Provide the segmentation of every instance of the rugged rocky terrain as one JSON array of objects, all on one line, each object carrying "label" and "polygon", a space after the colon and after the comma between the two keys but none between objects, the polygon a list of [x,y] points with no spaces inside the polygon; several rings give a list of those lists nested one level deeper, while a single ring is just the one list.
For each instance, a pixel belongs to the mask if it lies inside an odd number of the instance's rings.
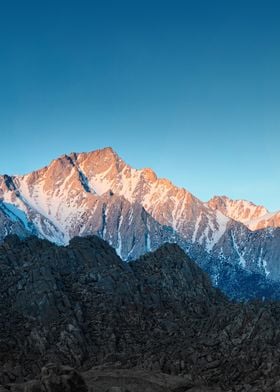
[{"label": "rugged rocky terrain", "polygon": [[225,196],[214,196],[207,204],[208,206],[219,211],[223,214],[228,217],[244,224],[250,229],[253,230],[263,229],[269,227],[280,227],[280,212],[278,211],[274,213],[269,212],[265,207],[256,205],[254,203],[244,200],[233,200]]},{"label": "rugged rocky terrain", "polygon": [[[151,169],[136,170],[129,166],[110,148],[105,149],[86,153],[65,155],[55,160],[48,166],[23,176],[0,176],[0,242],[8,234],[17,234],[22,238],[32,234],[59,244],[68,244],[70,239],[76,236],[98,235],[112,245],[123,260],[132,260],[149,251],[157,249],[165,242],[176,243],[194,260],[210,274],[213,284],[220,288],[232,298],[244,299],[265,297],[276,298],[278,294],[278,288],[280,277],[280,231],[276,214],[270,216],[262,226],[261,221],[267,218],[268,210],[243,201],[232,201],[226,198],[216,198],[205,204],[185,189],[176,187],[168,180],[158,178]],[[238,282],[250,280],[241,290],[237,288]],[[230,286],[224,278],[232,270]],[[246,289],[254,279],[254,293]],[[253,223],[259,222],[254,227],[263,229],[252,231]]]},{"label": "rugged rocky terrain", "polygon": [[[166,244],[157,250],[129,263],[123,262],[107,243],[96,237],[74,238],[66,248],[31,236],[22,242],[17,236],[8,236],[0,247],[0,383],[11,390],[41,391],[37,381],[25,383],[29,380],[40,380],[50,373],[40,370],[49,363],[57,363],[72,367],[82,373],[88,387],[102,392],[102,378],[108,380],[106,390],[139,392],[139,380],[146,380],[142,390],[167,391],[207,390],[240,391],[280,391],[280,305],[276,302],[235,303],[230,301],[218,290],[213,288],[206,274],[175,244]],[[168,375],[181,377],[179,381],[168,379]],[[169,387],[163,386],[164,376]]]}]

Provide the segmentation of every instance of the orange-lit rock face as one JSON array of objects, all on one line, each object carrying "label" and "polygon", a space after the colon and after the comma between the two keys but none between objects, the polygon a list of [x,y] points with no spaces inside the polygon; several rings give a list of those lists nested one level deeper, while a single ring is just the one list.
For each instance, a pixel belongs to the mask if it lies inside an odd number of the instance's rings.
[{"label": "orange-lit rock face", "polygon": [[153,183],[154,182],[157,180],[157,177],[155,173],[152,169],[148,168],[144,168],[146,169],[142,169],[142,174],[145,180],[145,181]]},{"label": "orange-lit rock face", "polygon": [[126,166],[125,164],[117,155],[111,148],[104,148],[106,149],[96,151],[89,153],[85,153],[77,154],[77,164],[83,171],[88,178],[90,178],[96,175],[103,173],[108,172],[107,174],[111,179]]},{"label": "orange-lit rock face", "polygon": [[265,207],[256,205],[252,203],[245,200],[234,200],[230,199],[225,196],[216,196],[210,200],[207,204],[212,208],[219,211],[230,218],[242,223],[246,225],[250,230],[256,230],[265,228],[270,227],[280,227],[280,213],[270,213]]},{"label": "orange-lit rock face", "polygon": [[279,212],[274,214],[269,214],[265,216],[262,217],[254,222],[251,223],[252,229],[257,230],[270,227],[280,227],[280,214]]}]

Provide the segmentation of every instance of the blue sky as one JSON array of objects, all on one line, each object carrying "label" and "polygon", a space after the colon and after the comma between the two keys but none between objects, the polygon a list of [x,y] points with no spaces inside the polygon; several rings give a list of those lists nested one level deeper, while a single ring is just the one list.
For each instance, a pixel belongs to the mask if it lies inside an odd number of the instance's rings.
[{"label": "blue sky", "polygon": [[216,194],[226,194],[234,198],[245,198],[265,205],[272,210],[280,209],[280,187],[279,180],[280,158],[280,73],[280,1],[236,0],[221,1],[213,0],[126,0],[33,1],[10,0],[0,4],[0,173],[24,173],[43,166],[58,155],[75,151],[88,151],[110,145],[133,167],[152,167],[158,175],[169,178],[176,184],[187,188],[203,201]]}]

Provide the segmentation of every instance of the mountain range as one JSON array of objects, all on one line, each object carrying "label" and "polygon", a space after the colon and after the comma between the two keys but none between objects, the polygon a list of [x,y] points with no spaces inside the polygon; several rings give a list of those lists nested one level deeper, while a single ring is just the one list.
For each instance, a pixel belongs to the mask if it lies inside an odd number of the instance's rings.
[{"label": "mountain range", "polygon": [[25,175],[0,175],[0,241],[10,234],[17,234],[21,239],[32,234],[60,245],[67,245],[72,238],[79,236],[97,235],[109,243],[123,260],[129,261],[156,249],[166,242],[176,243],[209,274],[215,286],[219,287],[232,298],[245,299],[256,297],[280,298],[280,212],[271,213],[265,208],[243,200],[232,200],[224,196],[217,196],[206,202],[201,201],[186,189],[177,187],[168,180],[160,178],[150,169],[135,169],[127,164],[110,147],[91,152],[64,155],[52,161],[48,166]]}]

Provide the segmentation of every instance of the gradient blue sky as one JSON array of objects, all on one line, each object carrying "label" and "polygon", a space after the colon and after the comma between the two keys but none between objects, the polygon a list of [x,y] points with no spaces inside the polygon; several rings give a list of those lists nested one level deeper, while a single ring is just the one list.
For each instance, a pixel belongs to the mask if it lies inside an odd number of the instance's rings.
[{"label": "gradient blue sky", "polygon": [[272,210],[280,209],[280,185],[279,180],[280,156],[280,2],[269,0],[204,0],[118,0],[34,1],[11,0],[0,3],[0,173],[24,173],[43,166],[59,155],[73,151],[88,151],[110,145],[133,167],[152,167],[157,173],[188,189],[204,201],[215,194],[226,194],[234,198],[245,198],[265,205]]}]

